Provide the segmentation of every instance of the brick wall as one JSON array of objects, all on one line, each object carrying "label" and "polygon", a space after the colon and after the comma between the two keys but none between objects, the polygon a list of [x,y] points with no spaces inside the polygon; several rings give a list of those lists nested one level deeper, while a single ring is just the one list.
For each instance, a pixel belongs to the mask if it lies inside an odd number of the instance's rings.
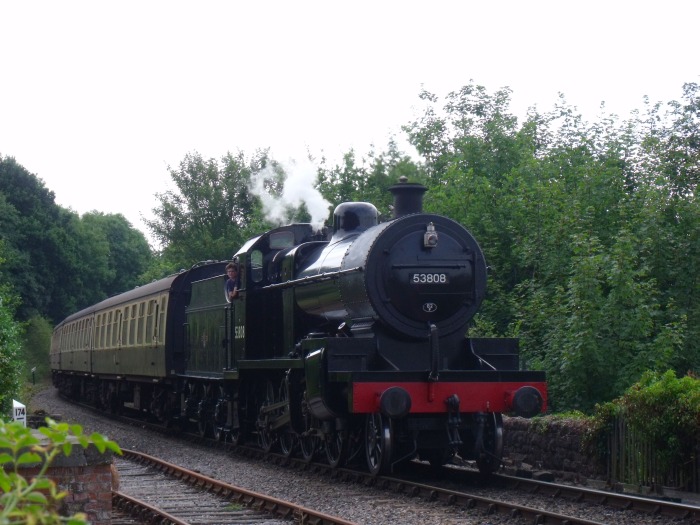
[{"label": "brick wall", "polygon": [[[70,456],[58,455],[47,472],[47,476],[55,482],[60,490],[69,493],[61,502],[60,515],[69,516],[79,512],[85,513],[89,522],[93,525],[109,525],[111,521],[112,507],[112,454],[107,451],[101,454],[92,444],[85,450],[80,445],[72,446],[72,452]],[[28,480],[39,471],[38,465],[21,469],[20,473]]]}]

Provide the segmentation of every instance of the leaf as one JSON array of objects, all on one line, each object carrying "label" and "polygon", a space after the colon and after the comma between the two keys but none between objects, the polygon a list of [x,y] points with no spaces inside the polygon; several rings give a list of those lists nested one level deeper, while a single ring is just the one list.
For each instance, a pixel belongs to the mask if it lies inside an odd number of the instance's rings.
[{"label": "leaf", "polygon": [[102,454],[107,449],[115,453],[120,454],[122,453],[120,448],[116,442],[111,441],[105,436],[101,434],[97,433],[93,433],[90,437],[90,439],[95,445]]},{"label": "leaf", "polygon": [[66,525],[85,525],[86,522],[87,524],[87,518],[86,514],[82,513],[78,513],[68,519],[66,523],[68,524]]},{"label": "leaf", "polygon": [[40,455],[33,452],[26,452],[21,454],[17,461],[17,464],[20,465],[34,463],[39,463],[43,460]]},{"label": "leaf", "polygon": [[38,491],[34,491],[26,495],[26,500],[33,503],[44,505],[48,505],[48,500],[44,494]]},{"label": "leaf", "polygon": [[34,488],[38,489],[39,490],[48,490],[55,485],[53,481],[47,478],[35,478],[34,481]]},{"label": "leaf", "polygon": [[0,476],[0,488],[4,493],[8,493],[11,489],[12,487],[12,483],[11,483],[9,478],[5,476]]}]

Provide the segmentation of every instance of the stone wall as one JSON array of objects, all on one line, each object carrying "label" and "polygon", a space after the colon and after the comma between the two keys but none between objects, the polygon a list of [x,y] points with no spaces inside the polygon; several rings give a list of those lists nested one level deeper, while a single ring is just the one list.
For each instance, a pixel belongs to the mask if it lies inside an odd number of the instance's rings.
[{"label": "stone wall", "polygon": [[516,469],[551,472],[555,477],[569,481],[583,481],[589,479],[606,479],[606,466],[582,449],[582,439],[586,428],[584,422],[575,420],[564,420],[547,417],[528,419],[516,417],[510,418],[504,417],[504,456],[507,460],[506,465]]}]

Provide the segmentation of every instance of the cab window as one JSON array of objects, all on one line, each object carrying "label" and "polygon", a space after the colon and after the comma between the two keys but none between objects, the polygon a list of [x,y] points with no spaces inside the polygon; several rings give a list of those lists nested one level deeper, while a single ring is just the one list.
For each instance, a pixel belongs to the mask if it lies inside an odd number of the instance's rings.
[{"label": "cab window", "polygon": [[251,272],[253,282],[257,283],[263,281],[263,253],[259,250],[254,250],[251,254],[250,258],[250,262]]},{"label": "cab window", "polygon": [[269,241],[270,249],[274,250],[278,250],[288,248],[294,246],[294,233],[291,231],[282,231],[280,232],[276,232],[270,235]]}]

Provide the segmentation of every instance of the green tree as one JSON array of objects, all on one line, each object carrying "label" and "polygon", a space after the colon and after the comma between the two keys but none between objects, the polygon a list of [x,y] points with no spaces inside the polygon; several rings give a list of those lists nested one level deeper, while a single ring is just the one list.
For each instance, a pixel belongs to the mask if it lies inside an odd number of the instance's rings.
[{"label": "green tree", "polygon": [[102,296],[107,297],[133,288],[142,282],[140,278],[150,265],[153,255],[144,234],[136,229],[120,214],[105,214],[96,210],[82,215],[81,220],[84,229],[88,232],[96,232],[91,245],[105,244],[107,250],[105,263],[100,265],[103,280],[100,290]]},{"label": "green tree", "polygon": [[0,232],[0,239],[5,241],[7,258],[6,269],[7,280],[23,299],[18,313],[19,319],[26,319],[37,313],[55,313],[54,306],[50,303],[60,301],[60,294],[54,295],[52,289],[60,284],[39,278],[57,259],[57,254],[63,247],[55,244],[54,231],[60,221],[59,210],[54,201],[54,196],[37,177],[31,174],[12,158],[0,159],[0,205],[3,209],[2,228]]},{"label": "green tree", "polygon": [[[17,303],[17,297],[12,294],[10,286],[4,280],[4,274],[0,271],[0,413],[9,414],[12,407],[12,400],[18,396],[20,386],[21,370],[20,352],[22,331],[21,325],[13,318]],[[0,268],[3,264],[4,243],[0,240]]]},{"label": "green tree", "polygon": [[76,213],[55,204],[53,192],[49,191],[41,180],[21,166],[12,158],[0,159],[0,240],[5,240],[7,261],[5,270],[7,279],[22,300],[17,312],[18,319],[24,321],[37,316],[57,322],[73,312],[117,292],[130,288],[138,283],[137,277],[144,272],[151,256],[150,249],[142,233],[136,230],[120,215],[105,215],[98,212],[87,214],[81,219]]},{"label": "green tree", "polygon": [[[26,380],[32,379],[40,382],[44,380],[50,379],[49,353],[52,333],[53,329],[51,322],[44,318],[40,317],[33,317],[26,324],[21,344],[21,359],[23,363],[23,372],[22,377]],[[36,371],[32,375],[32,368]]]},{"label": "green tree", "polygon": [[427,209],[454,218],[470,229],[484,249],[490,270],[488,294],[479,315],[477,331],[519,335],[525,361],[548,370],[554,408],[591,408],[594,404],[620,394],[646,370],[663,370],[670,366],[679,372],[700,368],[697,266],[700,246],[697,198],[698,91],[695,85],[684,86],[685,103],[671,103],[664,115],[660,105],[651,107],[645,120],[634,117],[622,123],[615,115],[603,115],[590,124],[562,96],[551,111],[542,113],[531,110],[521,126],[509,112],[510,90],[503,89],[491,94],[473,83],[447,95],[442,109],[436,96],[423,92],[420,97],[427,105],[423,116],[405,127],[411,141],[424,159],[429,188]]},{"label": "green tree", "polygon": [[229,153],[219,161],[212,159],[206,160],[198,153],[187,154],[177,169],[169,168],[170,175],[177,189],[158,194],[159,206],[154,209],[155,220],[147,221],[147,226],[162,247],[162,256],[166,267],[173,271],[202,260],[212,259],[227,260],[250,235],[252,231],[261,221],[260,204],[252,194],[249,187],[252,173],[262,168],[267,160],[267,152],[258,152],[254,158],[247,163],[243,153],[233,155]]},{"label": "green tree", "polygon": [[367,158],[358,159],[353,148],[343,155],[342,163],[329,168],[322,162],[317,181],[318,189],[324,197],[335,206],[343,202],[354,201],[360,201],[369,202],[375,205],[384,219],[389,219],[392,215],[390,206],[393,198],[388,188],[397,183],[402,176],[406,177],[412,182],[424,182],[424,177],[415,161],[400,151],[394,138],[387,144],[387,150],[378,152],[373,147],[367,154]]}]

